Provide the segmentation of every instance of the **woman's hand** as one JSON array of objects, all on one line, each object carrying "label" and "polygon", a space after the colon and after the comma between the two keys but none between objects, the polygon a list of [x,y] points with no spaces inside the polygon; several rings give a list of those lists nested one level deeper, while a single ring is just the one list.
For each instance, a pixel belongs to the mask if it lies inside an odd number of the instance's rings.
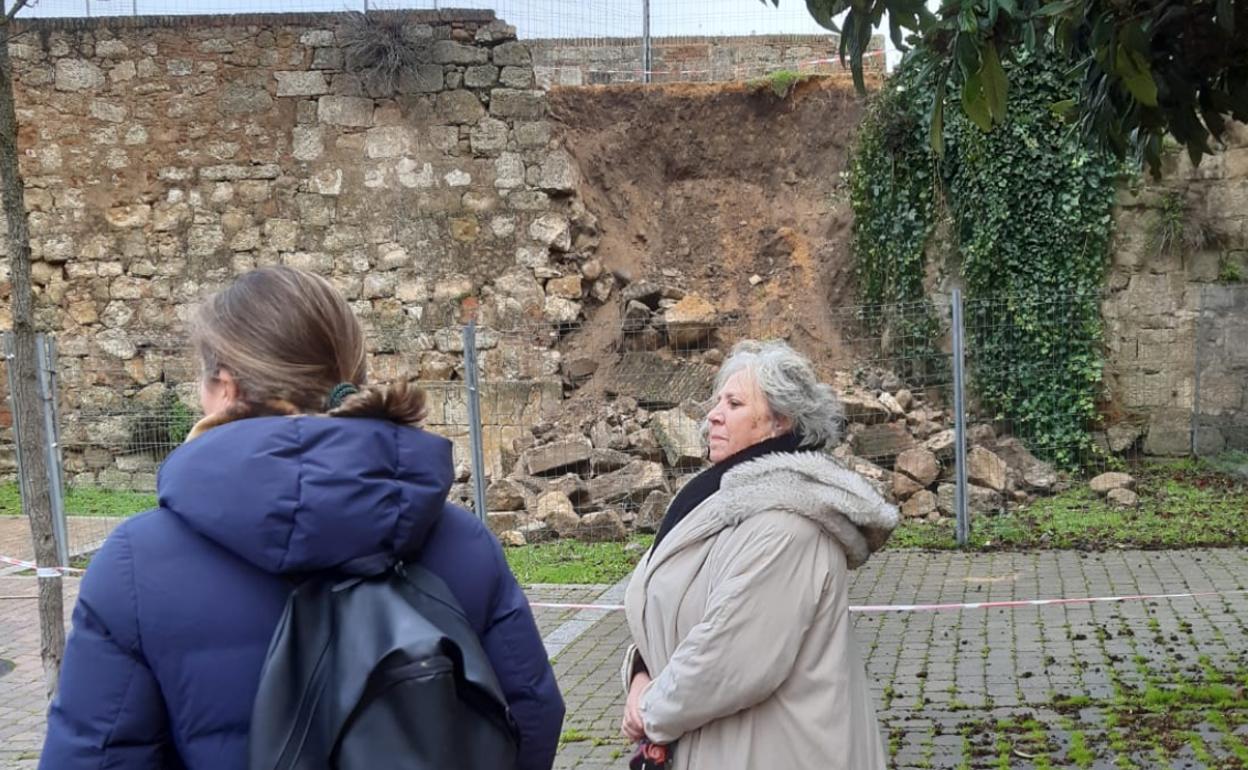
[{"label": "woman's hand", "polygon": [[640,709],[641,699],[652,680],[649,674],[644,672],[638,672],[632,679],[627,697],[621,729],[624,735],[631,741],[639,741],[645,738],[644,724]]}]

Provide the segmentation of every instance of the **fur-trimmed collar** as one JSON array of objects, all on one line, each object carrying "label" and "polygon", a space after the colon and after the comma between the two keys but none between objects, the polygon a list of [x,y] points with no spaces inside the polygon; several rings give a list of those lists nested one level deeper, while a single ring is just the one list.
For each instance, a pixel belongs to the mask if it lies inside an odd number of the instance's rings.
[{"label": "fur-trimmed collar", "polygon": [[222,411],[200,418],[188,433],[184,441],[188,442],[202,435],[213,428],[247,418],[266,416],[296,416],[302,414],[294,404],[280,399],[272,399],[258,408],[252,405],[236,402]]},{"label": "fur-trimmed collar", "polygon": [[743,464],[725,474],[713,510],[726,526],[731,526],[759,512],[782,510],[802,516],[814,522],[843,546],[851,570],[865,563],[871,554],[882,547],[899,521],[898,509],[884,500],[866,480],[820,452],[800,451],[791,453],[774,453]]}]

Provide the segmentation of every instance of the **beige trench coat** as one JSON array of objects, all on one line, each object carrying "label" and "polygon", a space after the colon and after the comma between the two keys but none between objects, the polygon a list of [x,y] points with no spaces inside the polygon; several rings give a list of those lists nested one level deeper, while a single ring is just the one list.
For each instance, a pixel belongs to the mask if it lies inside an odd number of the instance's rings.
[{"label": "beige trench coat", "polygon": [[865,672],[848,613],[848,570],[858,567],[885,541],[899,520],[896,508],[886,503],[865,480],[816,451],[768,455],[728,471],[719,491],[693,510],[633,572],[624,602],[634,645],[624,663],[625,682],[638,654],[655,679],[640,702],[646,733],[656,742],[675,742],[675,770],[884,770],[886,759]]}]

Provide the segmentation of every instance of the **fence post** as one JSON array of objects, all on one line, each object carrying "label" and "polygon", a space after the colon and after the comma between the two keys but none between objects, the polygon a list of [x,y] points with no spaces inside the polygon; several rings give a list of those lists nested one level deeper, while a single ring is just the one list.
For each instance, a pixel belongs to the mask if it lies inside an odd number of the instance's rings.
[{"label": "fence post", "polygon": [[[69,561],[67,528],[65,517],[59,443],[57,439],[55,404],[55,388],[54,369],[49,362],[53,354],[48,350],[49,342],[45,335],[37,334],[36,342],[37,387],[44,432],[47,437],[48,455],[46,459],[53,524],[53,533],[59,566],[68,566]],[[13,365],[15,354],[15,340],[12,332],[3,332],[3,353],[5,358],[14,435],[19,435],[21,412],[16,401],[16,377]],[[29,482],[25,474],[20,442],[14,441],[18,478],[22,501],[29,500],[32,494],[27,487]]]},{"label": "fence post", "polygon": [[642,36],[642,55],[643,83],[651,83],[652,61],[651,23],[650,0],[642,0],[643,25]]},{"label": "fence post", "polygon": [[463,332],[464,362],[467,393],[470,437],[472,457],[472,473],[474,492],[474,510],[482,522],[487,520],[485,485],[485,468],[479,392],[477,351],[475,338],[476,324],[474,320],[465,325]]},{"label": "fence post", "polygon": [[1200,417],[1202,340],[1204,330],[1207,284],[1200,291],[1200,302],[1195,322],[1194,371],[1194,382],[1192,412],[1190,430],[1190,450],[1193,457],[1200,457]]},{"label": "fence post", "polygon": [[964,351],[964,322],[961,289],[953,288],[952,295],[953,355],[955,427],[955,491],[956,533],[958,546],[966,546],[969,541],[970,525],[967,507],[967,480]]},{"label": "fence post", "polygon": [[59,426],[57,406],[58,388],[56,373],[55,341],[47,335],[39,334],[36,338],[38,377],[38,386],[45,431],[48,457],[46,461],[54,534],[59,559],[62,566],[68,566],[70,553],[68,528],[64,501],[63,464],[61,448],[59,441]]}]

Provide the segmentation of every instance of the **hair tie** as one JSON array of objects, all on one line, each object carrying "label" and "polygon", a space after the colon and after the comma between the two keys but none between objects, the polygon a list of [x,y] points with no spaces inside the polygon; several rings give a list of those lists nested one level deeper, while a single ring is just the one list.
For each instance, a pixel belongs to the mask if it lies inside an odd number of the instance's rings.
[{"label": "hair tie", "polygon": [[359,392],[359,389],[353,384],[349,382],[342,382],[332,388],[327,399],[327,411],[331,411],[340,407],[345,399],[350,396]]}]

